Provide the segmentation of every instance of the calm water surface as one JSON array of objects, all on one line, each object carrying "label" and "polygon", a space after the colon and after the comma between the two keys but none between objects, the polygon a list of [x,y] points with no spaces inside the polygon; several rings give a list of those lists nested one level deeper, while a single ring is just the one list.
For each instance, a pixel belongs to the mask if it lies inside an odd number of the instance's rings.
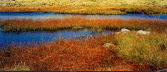
[{"label": "calm water surface", "polygon": [[70,16],[84,16],[89,18],[92,17],[97,17],[102,18],[106,17],[111,18],[121,18],[125,19],[132,18],[142,18],[155,19],[166,20],[167,19],[167,15],[154,15],[140,14],[132,14],[118,15],[78,15],[74,14],[76,15],[72,14],[61,14],[49,13],[35,12],[26,12],[22,13],[12,12],[0,12],[0,19],[6,19],[10,18],[11,19],[16,18],[20,18],[35,19],[42,19],[57,18],[62,18]]},{"label": "calm water surface", "polygon": [[114,33],[110,31],[94,32],[90,30],[85,29],[81,30],[68,30],[64,31],[50,32],[30,32],[14,33],[7,33],[3,32],[0,28],[0,46],[8,45],[9,44],[13,42],[17,43],[15,44],[19,43],[17,44],[22,43],[26,43],[24,44],[28,43],[33,42],[39,43],[43,41],[43,42],[52,41],[60,38],[60,37],[64,39],[78,37],[87,36],[85,37],[95,36],[95,37],[102,34],[105,35],[103,34],[107,34]]}]

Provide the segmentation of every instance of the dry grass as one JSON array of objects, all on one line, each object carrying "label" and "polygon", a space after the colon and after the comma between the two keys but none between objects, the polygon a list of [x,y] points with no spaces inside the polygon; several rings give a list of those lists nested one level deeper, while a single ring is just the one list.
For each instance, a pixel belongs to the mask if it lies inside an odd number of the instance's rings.
[{"label": "dry grass", "polygon": [[130,33],[127,34],[123,33],[116,35],[114,39],[115,39],[115,42],[117,46],[117,48],[119,52],[117,53],[119,57],[126,59],[130,61],[140,62],[142,64],[150,65],[154,67],[158,67],[154,69],[163,68],[165,65],[166,67],[167,61],[167,51],[166,53],[167,49],[166,51],[167,45],[167,39],[166,41],[167,34],[163,33],[161,34],[157,33],[153,33],[150,35],[142,36],[144,35],[136,35],[136,33],[134,32]]},{"label": "dry grass", "polygon": [[0,11],[3,12],[47,12],[62,13],[78,14],[119,14],[134,13],[149,14],[165,14],[167,13],[167,9],[165,8],[160,7],[144,6],[146,7],[139,6],[135,6],[131,7],[122,5],[123,6],[110,6],[112,7],[108,6],[90,6],[92,7],[86,6],[64,6],[48,7],[0,7]]},{"label": "dry grass", "polygon": [[61,13],[65,13],[82,14],[120,14],[133,13],[137,13],[154,14],[166,14],[167,12],[167,8],[166,10],[167,5],[167,1],[165,0],[46,0],[48,1],[44,0],[20,0],[10,1],[2,0],[4,1],[0,1],[0,11],[3,12],[39,12],[48,12]]},{"label": "dry grass", "polygon": [[36,7],[43,6],[118,6],[123,5],[138,6],[161,6],[159,7],[167,5],[167,1],[165,0],[46,0],[48,1],[44,0],[34,0],[36,1],[32,0],[14,0],[16,1],[10,0],[1,0],[0,2],[0,6],[31,6],[35,7],[38,6]]},{"label": "dry grass", "polygon": [[146,19],[119,19],[101,18],[89,18],[77,16],[78,17],[71,17],[61,18],[51,19],[41,20],[23,19],[12,19],[2,20],[0,21],[1,27],[4,30],[2,31],[11,32],[15,32],[32,31],[53,31],[67,29],[73,29],[75,27],[81,27],[95,29],[107,30],[105,29],[112,30],[118,30],[122,28],[135,29],[135,30],[142,29],[150,29],[154,31],[156,31],[163,32],[166,27],[167,23],[167,21],[154,20]]}]

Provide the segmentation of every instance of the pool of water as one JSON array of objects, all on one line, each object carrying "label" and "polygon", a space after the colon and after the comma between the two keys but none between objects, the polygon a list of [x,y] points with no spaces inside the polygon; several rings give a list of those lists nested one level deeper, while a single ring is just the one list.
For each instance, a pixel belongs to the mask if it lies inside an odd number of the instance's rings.
[{"label": "pool of water", "polygon": [[17,44],[21,43],[25,43],[24,44],[32,42],[33,44],[34,42],[37,43],[51,41],[55,40],[60,38],[60,37],[64,39],[78,37],[86,36],[85,37],[95,36],[95,37],[99,35],[104,34],[102,35],[114,33],[114,31],[110,31],[94,32],[92,31],[87,29],[77,30],[67,30],[63,31],[51,32],[30,32],[14,33],[9,33],[3,32],[0,28],[0,47],[5,46],[3,45],[7,45],[13,42]]},{"label": "pool of water", "polygon": [[[100,34],[108,34],[116,32],[114,31],[103,31],[99,33],[100,32],[94,32],[90,30],[85,29],[79,30],[67,30],[63,31],[49,32],[29,32],[13,33],[8,33],[2,32],[1,28],[0,30],[0,47],[4,47],[2,46],[7,45],[13,42],[17,44],[18,43],[26,43],[24,44],[28,43],[33,42],[37,43],[42,42],[52,41],[56,39],[59,39],[61,37],[65,39],[67,38],[80,37],[84,36],[88,37],[92,36],[91,35],[96,37],[97,36]],[[93,17],[104,18],[104,17],[111,18],[120,18],[124,19],[135,18],[143,18],[154,19],[167,20],[167,15],[154,15],[138,14],[133,14],[117,15],[80,15],[74,14],[76,15],[72,14],[60,14],[50,13],[34,12],[25,12],[21,13],[13,12],[0,12],[0,19],[12,19],[16,18],[21,19],[25,18],[28,19],[41,19],[58,18],[62,18],[72,16],[83,16],[89,18]]]},{"label": "pool of water", "polygon": [[121,18],[125,19],[134,18],[143,18],[154,19],[167,20],[167,16],[166,14],[164,15],[154,15],[140,14],[132,14],[118,15],[80,15],[74,14],[76,15],[72,14],[60,14],[50,13],[36,12],[24,12],[20,13],[14,12],[0,12],[0,19],[6,19],[11,18],[9,19],[18,18],[35,19],[42,19],[57,18],[62,18],[70,16],[81,16],[88,17],[88,18],[92,17],[105,18],[103,17],[112,18]]}]

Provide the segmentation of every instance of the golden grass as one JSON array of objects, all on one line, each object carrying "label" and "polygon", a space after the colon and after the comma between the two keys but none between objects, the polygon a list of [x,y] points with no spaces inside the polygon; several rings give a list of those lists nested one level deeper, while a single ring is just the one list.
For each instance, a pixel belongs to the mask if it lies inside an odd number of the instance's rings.
[{"label": "golden grass", "polygon": [[77,14],[121,14],[134,13],[149,14],[165,14],[167,13],[167,9],[163,7],[159,7],[147,6],[141,7],[143,6],[127,6],[121,5],[123,6],[53,6],[49,7],[51,6],[41,7],[0,7],[0,12],[46,12],[61,13]]},{"label": "golden grass", "polygon": [[167,46],[167,39],[166,41],[167,34],[163,33],[161,34],[157,33],[153,33],[150,35],[142,36],[144,35],[136,35],[136,33],[134,32],[130,33],[127,34],[123,33],[116,35],[114,39],[115,39],[115,42],[117,46],[118,51],[117,55],[122,58],[126,59],[130,61],[140,62],[140,63],[149,65],[159,68],[164,68],[162,67],[166,66],[167,62],[167,48],[166,50]]},{"label": "golden grass", "polygon": [[1,6],[31,6],[35,7],[44,6],[118,6],[123,5],[138,6],[161,6],[159,7],[167,5],[167,1],[165,0],[46,0],[48,1],[44,0],[34,0],[36,1],[32,0],[17,0],[13,1],[7,0],[4,0],[0,1]]},{"label": "golden grass", "polygon": [[3,12],[39,12],[46,12],[63,13],[81,14],[120,14],[133,13],[137,13],[154,14],[167,14],[167,8],[166,10],[167,5],[167,1],[165,0],[46,0],[48,1],[44,0],[22,0],[8,1],[2,0],[4,1],[0,1],[0,11]]}]

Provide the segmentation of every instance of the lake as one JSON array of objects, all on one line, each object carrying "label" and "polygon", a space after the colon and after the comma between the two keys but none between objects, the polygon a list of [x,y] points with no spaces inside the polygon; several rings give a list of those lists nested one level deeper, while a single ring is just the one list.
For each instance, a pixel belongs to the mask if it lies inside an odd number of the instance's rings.
[{"label": "lake", "polygon": [[57,18],[62,18],[72,16],[83,16],[88,18],[95,17],[102,18],[106,17],[109,18],[121,18],[125,19],[134,18],[141,18],[156,19],[165,20],[167,19],[167,15],[154,15],[140,14],[132,14],[118,15],[84,15],[70,14],[61,14],[49,13],[35,12],[25,12],[21,13],[13,12],[0,12],[0,19],[6,19],[10,18],[9,19],[19,18],[23,19],[21,18],[32,19],[42,19]]},{"label": "lake", "polygon": [[97,37],[99,35],[110,34],[115,32],[117,31],[109,31],[95,32],[87,29],[75,30],[67,30],[63,31],[49,32],[29,32],[13,33],[9,33],[3,32],[0,28],[0,47],[7,45],[13,42],[17,44],[22,43],[26,44],[31,42],[36,43],[51,41],[53,41],[60,38],[60,37],[64,39],[81,37],[85,36],[83,37],[88,37],[92,36]]}]

